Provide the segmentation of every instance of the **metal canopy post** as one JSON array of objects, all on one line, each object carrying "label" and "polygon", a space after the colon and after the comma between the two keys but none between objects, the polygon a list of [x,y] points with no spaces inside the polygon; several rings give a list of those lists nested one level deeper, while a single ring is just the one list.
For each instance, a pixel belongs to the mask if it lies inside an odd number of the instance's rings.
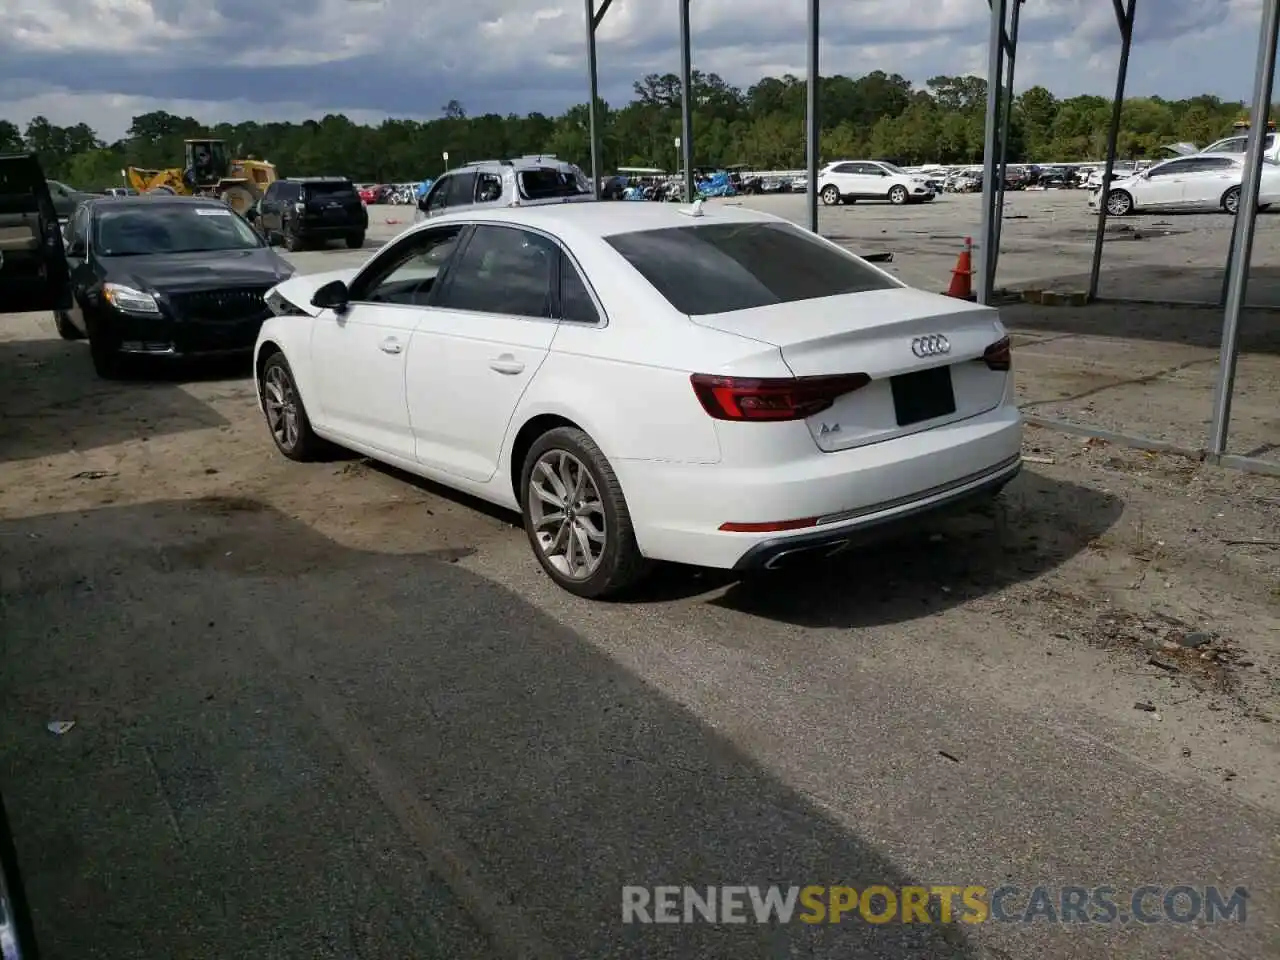
[{"label": "metal canopy post", "polygon": [[998,171],[998,130],[1000,94],[1003,78],[1003,59],[1006,35],[1005,31],[1007,0],[990,0],[991,16],[988,54],[987,97],[984,148],[983,198],[978,256],[979,266],[976,271],[978,282],[977,301],[988,305],[992,298],[991,280],[993,276],[996,256],[996,195]]},{"label": "metal canopy post", "polygon": [[613,0],[604,0],[599,10],[595,10],[595,0],[585,0],[585,13],[587,36],[587,56],[589,79],[589,125],[590,149],[593,195],[598,200],[600,196],[601,173],[600,168],[601,145],[597,114],[598,92],[597,31]]},{"label": "metal canopy post", "polygon": [[682,130],[681,143],[683,158],[686,202],[692,203],[696,198],[693,165],[693,144],[692,121],[693,101],[691,51],[690,0],[680,0],[681,89],[682,95]]},{"label": "metal canopy post", "polygon": [[1005,45],[1004,53],[1007,58],[1007,77],[1004,84],[1004,97],[1001,126],[999,135],[1000,153],[999,167],[1000,171],[994,221],[994,244],[990,266],[989,285],[994,288],[1000,249],[1006,192],[1009,146],[1014,100],[1014,81],[1020,17],[1020,10],[1025,0],[1013,0],[1009,31],[1003,41]]},{"label": "metal canopy post", "polygon": [[1114,169],[1132,39],[1136,0],[1127,0],[1127,8],[1122,5],[1122,0],[1113,0],[1117,22],[1121,36],[1121,50],[1117,76],[1116,89],[1108,135],[1107,153],[1098,204],[1097,222],[1087,299],[1091,301],[1097,300],[1107,216],[1107,207]]},{"label": "metal canopy post", "polygon": [[1245,302],[1256,222],[1260,182],[1274,81],[1277,42],[1280,38],[1280,0],[1264,0],[1264,9],[1260,33],[1245,173],[1237,209],[1237,220],[1230,260],[1226,309],[1223,325],[1219,367],[1209,441],[1209,453],[1219,456],[1225,453],[1228,434],[1237,360],[1240,316]]},{"label": "metal canopy post", "polygon": [[820,133],[819,94],[820,0],[808,0],[808,78],[806,124],[807,178],[806,202],[809,230],[818,233],[818,171],[820,147]]}]

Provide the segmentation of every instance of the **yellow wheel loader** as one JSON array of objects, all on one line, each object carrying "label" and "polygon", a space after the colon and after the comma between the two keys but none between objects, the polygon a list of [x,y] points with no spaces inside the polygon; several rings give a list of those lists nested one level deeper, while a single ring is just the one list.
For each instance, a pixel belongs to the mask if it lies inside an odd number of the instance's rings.
[{"label": "yellow wheel loader", "polygon": [[229,159],[225,142],[219,139],[184,140],[184,167],[163,169],[126,168],[125,173],[129,186],[141,193],[156,192],[188,196],[193,195],[219,197],[242,216],[257,203],[269,184],[278,178],[273,164],[253,159]]}]

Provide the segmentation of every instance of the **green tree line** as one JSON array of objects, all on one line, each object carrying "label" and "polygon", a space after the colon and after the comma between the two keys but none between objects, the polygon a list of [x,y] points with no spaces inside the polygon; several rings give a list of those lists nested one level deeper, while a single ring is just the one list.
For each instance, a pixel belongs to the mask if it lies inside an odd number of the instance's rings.
[{"label": "green tree line", "polygon": [[[23,128],[0,119],[0,153],[26,150],[38,154],[49,176],[85,190],[120,185],[123,166],[157,167],[180,166],[183,138],[213,137],[225,140],[238,156],[270,160],[284,176],[344,174],[360,181],[401,183],[439,174],[449,153],[450,165],[488,158],[545,152],[586,165],[590,154],[587,104],[575,105],[557,118],[538,113],[472,116],[454,99],[431,121],[389,119],[376,126],[356,124],[340,113],[298,123],[223,123],[208,127],[191,118],[158,111],[135,116],[125,138],[108,144],[85,122],[63,128],[37,116]],[[821,79],[822,160],[864,157],[891,158],[906,163],[978,163],[982,157],[987,81],[975,76],[938,76],[919,89],[900,75],[876,71],[860,77],[834,76]],[[794,76],[766,77],[744,90],[711,73],[694,73],[693,80],[695,160],[705,166],[744,164],[760,169],[791,169],[803,166],[805,154],[805,80]],[[1010,142],[1011,162],[1061,162],[1098,158],[1104,153],[1111,109],[1108,99],[1095,96],[1058,97],[1040,85],[1015,96]],[[633,100],[624,106],[598,103],[605,173],[623,165],[676,169],[682,84],[676,75],[650,74],[635,82]],[[1125,101],[1118,150],[1122,157],[1154,156],[1162,144],[1185,140],[1204,145],[1228,133],[1244,112],[1242,104],[1205,95],[1177,101],[1148,96]]]}]

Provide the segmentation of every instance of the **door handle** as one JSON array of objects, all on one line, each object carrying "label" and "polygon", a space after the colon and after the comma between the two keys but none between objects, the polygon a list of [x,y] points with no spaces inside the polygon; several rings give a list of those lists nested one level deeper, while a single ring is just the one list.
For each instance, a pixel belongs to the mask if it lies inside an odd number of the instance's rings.
[{"label": "door handle", "polygon": [[399,340],[394,337],[388,337],[380,343],[379,348],[384,352],[390,354],[398,354],[402,352],[402,346]]},{"label": "door handle", "polygon": [[513,375],[521,373],[525,368],[525,364],[517,359],[511,354],[504,354],[490,360],[489,365],[491,369],[497,372],[508,375]]}]

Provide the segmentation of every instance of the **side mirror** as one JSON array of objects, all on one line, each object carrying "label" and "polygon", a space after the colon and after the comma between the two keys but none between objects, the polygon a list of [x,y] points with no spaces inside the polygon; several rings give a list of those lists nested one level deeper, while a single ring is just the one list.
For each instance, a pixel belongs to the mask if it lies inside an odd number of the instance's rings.
[{"label": "side mirror", "polygon": [[332,309],[336,311],[342,311],[350,301],[350,292],[346,284],[340,280],[334,280],[322,286],[314,292],[310,305],[323,309]]}]

